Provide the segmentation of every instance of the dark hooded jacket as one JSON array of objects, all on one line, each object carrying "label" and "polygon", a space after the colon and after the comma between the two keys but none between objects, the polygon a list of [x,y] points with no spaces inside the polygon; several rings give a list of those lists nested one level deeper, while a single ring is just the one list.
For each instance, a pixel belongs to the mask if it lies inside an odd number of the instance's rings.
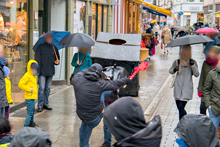
[{"label": "dark hooded jacket", "polygon": [[101,101],[100,100],[102,93],[102,92],[110,90],[115,90],[120,87],[126,84],[127,78],[118,79],[114,80],[106,80],[100,79],[100,75],[96,72],[92,71],[91,68],[96,66],[97,69],[101,71],[98,72],[102,72],[102,67],[101,65],[96,63],[96,64],[91,65],[93,66],[88,69],[86,69],[76,74],[71,82],[71,83],[74,87],[77,109],[76,107],[76,112],[79,117],[82,121],[88,122],[93,120],[101,114],[103,110],[103,105]]},{"label": "dark hooded jacket", "polygon": [[[60,59],[59,51],[58,51],[57,47],[53,45],[46,42],[40,45],[39,46],[36,51],[35,55],[35,59],[37,62],[39,66],[39,75],[42,76],[53,76],[55,73],[55,67],[53,67],[57,64],[53,63],[57,60],[56,57],[57,54],[57,58]],[[55,49],[55,53],[54,51]]]},{"label": "dark hooded jacket", "polygon": [[181,119],[174,131],[179,135],[186,144],[190,147],[219,147],[219,142],[215,127],[212,121],[208,116],[200,114],[188,114]]},{"label": "dark hooded jacket", "polygon": [[143,111],[140,104],[137,101],[130,97],[124,97],[117,100],[106,108],[104,115],[105,122],[110,131],[114,136],[117,141],[114,145],[114,146],[119,147],[159,147],[162,135],[162,129],[160,116],[155,116],[155,118],[150,121],[151,122],[146,123]]},{"label": "dark hooded jacket", "polygon": [[24,128],[17,132],[16,133],[11,143],[8,147],[51,147],[52,142],[51,141],[49,137],[49,135],[46,131],[41,128],[37,127],[31,128],[33,127],[24,127]]},{"label": "dark hooded jacket", "polygon": [[0,146],[5,146],[5,147],[10,144],[13,139],[13,135],[10,135],[6,136],[0,136]]},{"label": "dark hooded jacket", "polygon": [[5,57],[4,59],[2,58],[0,58],[0,108],[2,108],[8,106],[8,102],[7,100],[6,93],[5,80],[3,67],[6,63]]}]

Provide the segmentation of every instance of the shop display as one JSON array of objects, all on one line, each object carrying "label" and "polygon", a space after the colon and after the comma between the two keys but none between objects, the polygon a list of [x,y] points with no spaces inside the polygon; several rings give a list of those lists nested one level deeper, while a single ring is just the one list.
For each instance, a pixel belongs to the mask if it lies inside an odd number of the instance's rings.
[{"label": "shop display", "polygon": [[5,51],[5,56],[7,60],[7,65],[11,71],[9,75],[11,83],[12,83],[12,98],[15,104],[25,101],[24,100],[22,94],[24,93],[19,89],[17,85],[18,85],[20,79],[25,72],[26,71],[27,55],[27,4],[26,0],[14,0],[13,3],[8,2],[10,1],[0,2],[0,43],[3,47]]}]

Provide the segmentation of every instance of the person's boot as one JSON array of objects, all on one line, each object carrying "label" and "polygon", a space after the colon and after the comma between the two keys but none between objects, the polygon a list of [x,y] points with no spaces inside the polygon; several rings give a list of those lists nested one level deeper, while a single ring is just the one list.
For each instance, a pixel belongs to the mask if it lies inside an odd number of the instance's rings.
[{"label": "person's boot", "polygon": [[38,126],[34,123],[30,124],[29,123],[29,127],[34,127]]},{"label": "person's boot", "polygon": [[104,143],[99,147],[111,147],[111,145]]},{"label": "person's boot", "polygon": [[48,110],[52,110],[52,108],[48,106],[43,106],[44,109]]},{"label": "person's boot", "polygon": [[37,111],[38,112],[42,112],[44,110],[42,108],[38,108]]},{"label": "person's boot", "polygon": [[219,127],[217,132],[218,136],[219,139],[220,137],[220,127]]}]

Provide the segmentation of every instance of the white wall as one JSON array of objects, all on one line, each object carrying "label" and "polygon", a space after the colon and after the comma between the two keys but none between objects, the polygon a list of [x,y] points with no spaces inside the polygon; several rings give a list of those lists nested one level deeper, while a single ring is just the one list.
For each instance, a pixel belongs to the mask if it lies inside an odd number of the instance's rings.
[{"label": "white wall", "polygon": [[[66,26],[65,27],[66,23],[65,24],[66,20],[66,4],[65,0],[50,0],[51,12],[51,23],[50,21],[51,26],[51,30],[62,31],[64,31]],[[53,80],[65,80],[65,48],[60,50],[59,49],[60,57],[60,65],[56,66],[55,67],[55,74],[53,78]]]}]

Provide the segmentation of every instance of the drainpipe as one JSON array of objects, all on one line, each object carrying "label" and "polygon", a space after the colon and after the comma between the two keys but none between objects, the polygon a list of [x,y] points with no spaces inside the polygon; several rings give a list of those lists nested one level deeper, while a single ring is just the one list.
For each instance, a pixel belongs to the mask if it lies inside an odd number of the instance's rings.
[{"label": "drainpipe", "polygon": [[212,24],[214,29],[215,27],[215,0],[213,0],[213,23]]}]

